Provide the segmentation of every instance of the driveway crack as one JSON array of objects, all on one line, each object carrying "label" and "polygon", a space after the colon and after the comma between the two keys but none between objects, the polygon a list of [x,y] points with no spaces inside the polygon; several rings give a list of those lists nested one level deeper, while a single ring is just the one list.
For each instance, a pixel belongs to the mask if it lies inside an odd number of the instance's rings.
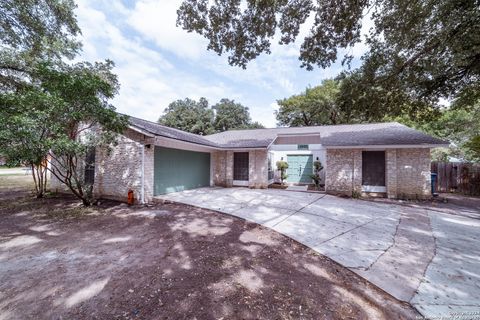
[{"label": "driveway crack", "polygon": [[434,233],[434,231],[432,225],[431,217],[429,213],[429,210],[425,209],[424,209],[428,218],[429,222],[428,224],[430,227],[431,235],[433,239],[433,254],[431,258],[426,265],[422,273],[422,277],[417,286],[415,289],[414,294],[410,300],[409,302],[411,302],[418,292],[418,290],[422,282],[424,281],[426,273],[430,265],[437,254],[437,239]]},{"label": "driveway crack", "polygon": [[403,211],[402,212],[398,220],[395,231],[393,235],[393,240],[391,244],[377,257],[376,258],[366,269],[365,267],[365,271],[368,271],[381,257],[393,247],[396,245],[396,240],[398,231],[400,226],[402,222],[402,219],[404,216],[405,215]]},{"label": "driveway crack", "polygon": [[271,226],[270,228],[272,228],[283,222],[295,214],[299,212],[305,208],[311,205],[319,200],[324,198],[327,195],[323,195],[322,197],[316,199],[309,203],[297,210],[292,213],[283,219]]},{"label": "driveway crack", "polygon": [[334,239],[343,235],[349,232],[362,227],[368,224],[374,222],[372,221],[376,221],[376,219],[372,219],[374,220],[370,220],[362,224],[356,226],[341,233],[334,236],[330,238],[320,242],[319,245]]},{"label": "driveway crack", "polygon": [[[299,212],[305,208],[311,205],[321,199],[323,199],[326,195],[325,193],[324,195],[314,200],[306,205],[295,211],[280,221],[268,228],[271,228],[273,230],[274,227],[283,222],[295,214]],[[259,254],[263,252],[263,250],[269,245],[265,245],[260,249]]]}]

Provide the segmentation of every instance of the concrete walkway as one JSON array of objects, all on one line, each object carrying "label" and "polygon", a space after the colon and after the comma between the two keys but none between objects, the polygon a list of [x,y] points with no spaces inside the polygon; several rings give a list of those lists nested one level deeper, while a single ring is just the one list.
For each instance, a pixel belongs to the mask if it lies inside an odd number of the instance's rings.
[{"label": "concrete walkway", "polygon": [[338,198],[330,195],[269,189],[265,190],[255,190],[244,188],[202,188],[163,196],[159,198],[215,210],[237,216],[273,229],[294,239],[327,256],[360,275],[400,300],[411,303],[425,316],[445,315],[449,312],[480,310],[480,251],[479,247],[480,220],[440,213],[423,208],[415,208],[386,203],[377,203],[359,200]]}]

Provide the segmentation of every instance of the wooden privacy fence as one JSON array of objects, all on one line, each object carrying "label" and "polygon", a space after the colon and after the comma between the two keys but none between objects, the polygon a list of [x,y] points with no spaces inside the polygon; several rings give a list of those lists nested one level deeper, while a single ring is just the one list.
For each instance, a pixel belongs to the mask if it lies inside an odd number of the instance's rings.
[{"label": "wooden privacy fence", "polygon": [[435,192],[455,192],[470,195],[480,195],[480,164],[453,162],[440,162],[436,161],[431,163],[431,172],[437,174],[437,181],[435,187]]}]

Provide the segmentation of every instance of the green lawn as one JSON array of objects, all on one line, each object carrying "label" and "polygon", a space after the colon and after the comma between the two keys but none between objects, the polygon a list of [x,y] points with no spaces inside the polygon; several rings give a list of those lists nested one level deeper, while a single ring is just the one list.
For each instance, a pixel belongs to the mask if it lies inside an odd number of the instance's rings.
[{"label": "green lawn", "polygon": [[33,179],[31,175],[19,174],[8,174],[4,175],[0,175],[0,192],[3,190],[16,189],[20,188],[25,189],[30,189],[34,188]]}]

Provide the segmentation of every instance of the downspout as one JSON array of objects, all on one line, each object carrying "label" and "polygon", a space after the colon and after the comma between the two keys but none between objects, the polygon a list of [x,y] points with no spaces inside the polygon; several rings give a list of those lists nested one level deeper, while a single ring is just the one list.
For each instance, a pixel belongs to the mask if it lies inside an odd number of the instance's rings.
[{"label": "downspout", "polygon": [[354,187],[355,171],[355,153],[353,153],[352,158],[352,179],[351,183],[352,187],[352,198],[354,195],[354,189],[355,191]]},{"label": "downspout", "polygon": [[[145,204],[145,183],[144,178],[145,180],[145,173],[144,175],[145,169],[145,145],[146,144],[142,143],[142,150],[141,169],[141,204]],[[145,137],[144,135],[144,139],[145,141]]]}]

